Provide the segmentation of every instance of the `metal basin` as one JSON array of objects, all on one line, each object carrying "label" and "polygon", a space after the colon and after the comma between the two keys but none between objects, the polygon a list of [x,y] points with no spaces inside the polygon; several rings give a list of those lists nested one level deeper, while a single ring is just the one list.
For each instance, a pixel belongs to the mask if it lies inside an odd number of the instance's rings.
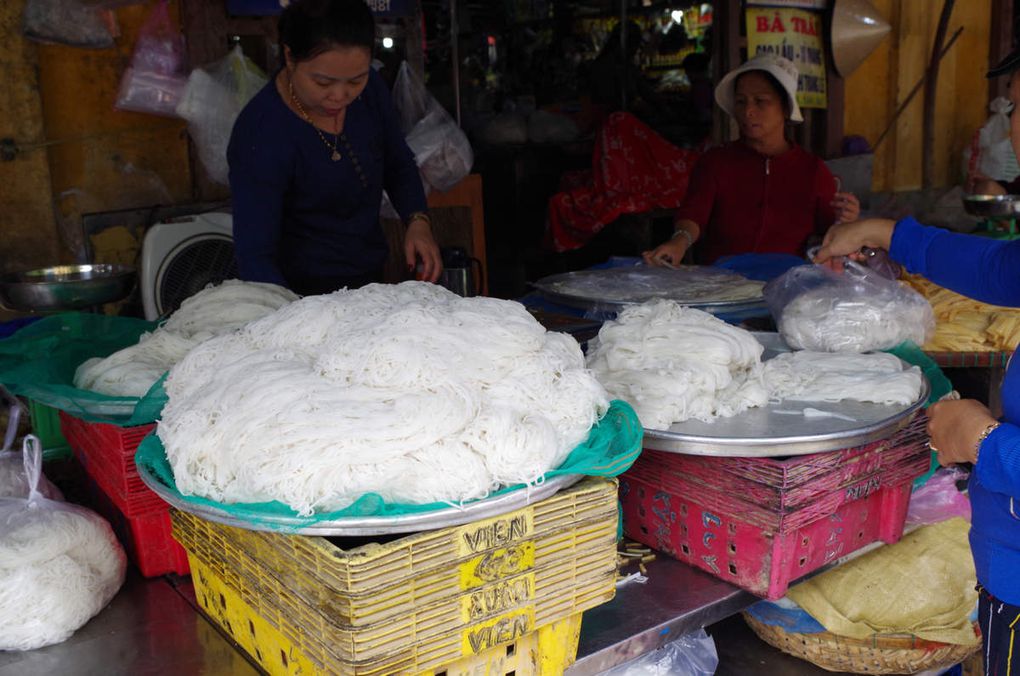
[{"label": "metal basin", "polygon": [[1014,195],[964,195],[963,200],[965,211],[969,214],[985,218],[996,219],[1011,219],[1020,216],[1020,196]]},{"label": "metal basin", "polygon": [[0,304],[9,310],[42,312],[54,311],[79,310],[123,299],[132,291],[136,278],[135,268],[114,264],[92,264],[49,267],[0,276]]}]

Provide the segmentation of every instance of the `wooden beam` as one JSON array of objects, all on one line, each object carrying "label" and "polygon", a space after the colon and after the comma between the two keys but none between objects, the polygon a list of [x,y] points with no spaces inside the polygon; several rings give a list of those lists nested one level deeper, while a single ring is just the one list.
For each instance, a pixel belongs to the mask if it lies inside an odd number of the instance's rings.
[{"label": "wooden beam", "polygon": [[[995,65],[1010,52],[1013,46],[1014,4],[1013,0],[992,0],[989,45],[988,64],[989,68]],[[1008,78],[1000,77],[989,80],[988,97],[989,102],[999,96],[1005,97],[1007,93],[1007,86]]]}]

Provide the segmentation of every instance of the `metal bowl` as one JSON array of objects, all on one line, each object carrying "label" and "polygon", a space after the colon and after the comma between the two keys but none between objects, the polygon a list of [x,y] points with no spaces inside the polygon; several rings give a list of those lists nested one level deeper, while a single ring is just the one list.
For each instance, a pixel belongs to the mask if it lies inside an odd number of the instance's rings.
[{"label": "metal bowl", "polygon": [[76,310],[88,308],[123,299],[130,293],[135,283],[136,275],[134,268],[115,264],[57,266],[9,274],[0,277],[0,305],[10,310],[38,312]]},{"label": "metal bowl", "polygon": [[1011,219],[1020,216],[1020,196],[1014,195],[978,195],[964,195],[963,200],[965,211],[969,214],[985,218],[996,219]]}]

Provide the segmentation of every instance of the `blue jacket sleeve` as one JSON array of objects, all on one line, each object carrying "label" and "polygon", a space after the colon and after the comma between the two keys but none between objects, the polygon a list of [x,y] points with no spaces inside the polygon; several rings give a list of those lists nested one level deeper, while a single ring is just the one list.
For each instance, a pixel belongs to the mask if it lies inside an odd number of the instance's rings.
[{"label": "blue jacket sleeve", "polygon": [[1003,423],[990,434],[981,445],[978,461],[974,470],[980,483],[991,491],[1014,496],[1020,495],[1020,427],[1009,423]]},{"label": "blue jacket sleeve", "polygon": [[240,278],[247,281],[269,282],[285,286],[286,282],[278,262],[279,243],[284,215],[284,201],[288,188],[292,161],[283,144],[273,143],[274,134],[260,133],[260,116],[248,110],[242,112],[234,126],[228,148],[229,179],[232,196],[234,245]]},{"label": "blue jacket sleeve", "polygon": [[381,76],[373,71],[370,83],[377,106],[382,130],[384,161],[383,185],[393,205],[405,223],[412,213],[427,210],[427,203],[423,184],[414,156],[406,142],[397,117],[396,108]]},{"label": "blue jacket sleeve", "polygon": [[890,250],[891,257],[905,266],[910,272],[919,274],[944,287],[979,301],[1001,306],[1020,307],[1020,240],[1005,241],[951,232],[938,228],[924,226],[909,217],[898,222],[895,227]]}]

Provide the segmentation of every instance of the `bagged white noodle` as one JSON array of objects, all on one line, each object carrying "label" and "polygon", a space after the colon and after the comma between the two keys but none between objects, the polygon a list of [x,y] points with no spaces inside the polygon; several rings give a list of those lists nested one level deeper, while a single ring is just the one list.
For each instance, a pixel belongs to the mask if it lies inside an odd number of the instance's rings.
[{"label": "bagged white noodle", "polygon": [[611,395],[630,402],[645,428],[666,429],[674,422],[696,419],[708,422],[720,416],[730,417],[750,407],[763,405],[768,398],[760,377],[762,345],[747,331],[730,325],[703,311],[682,306],[673,301],[657,300],[625,308],[615,320],[604,323],[597,338],[590,342],[587,360],[588,366]]},{"label": "bagged white noodle", "polygon": [[896,281],[886,279],[877,273],[857,264],[850,264],[841,275],[823,266],[809,265],[794,267],[768,284],[763,293],[783,338],[792,348],[828,352],[866,352],[891,348],[906,340],[922,346],[933,334],[935,323],[933,311],[927,300],[911,288]]},{"label": "bagged white noodle", "polygon": [[[91,511],[78,506],[49,500],[33,489],[28,498],[0,498],[0,650],[30,650],[64,641],[108,604],[123,583],[126,565],[125,555],[106,521]],[[41,474],[41,453],[36,437],[30,436],[25,439],[25,470],[34,489]]]},{"label": "bagged white noodle", "polygon": [[185,300],[166,322],[154,331],[143,335],[137,343],[106,357],[86,360],[76,370],[74,381],[76,387],[114,396],[143,397],[156,381],[196,345],[215,336],[231,332],[253,320],[267,315],[299,297],[287,289],[273,284],[228,280],[217,286],[210,286]]},{"label": "bagged white noodle", "polygon": [[341,509],[371,491],[394,503],[456,502],[483,497],[504,484],[532,483],[560,464],[609,406],[605,391],[585,369],[580,347],[567,335],[547,332],[519,303],[488,298],[463,298],[432,284],[409,282],[303,298],[233,333],[204,342],[172,369],[165,385],[169,399],[157,429],[181,491],[227,503],[277,500],[304,514]]}]

